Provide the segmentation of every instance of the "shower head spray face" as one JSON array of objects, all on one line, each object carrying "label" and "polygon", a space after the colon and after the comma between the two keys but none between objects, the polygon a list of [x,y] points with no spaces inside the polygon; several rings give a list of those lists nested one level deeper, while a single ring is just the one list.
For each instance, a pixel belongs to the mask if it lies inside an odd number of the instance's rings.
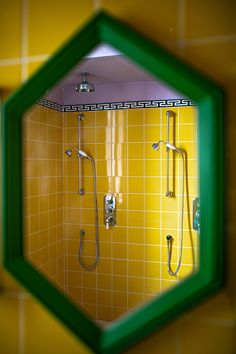
[{"label": "shower head spray face", "polygon": [[72,151],[69,149],[65,151],[65,154],[70,157],[72,155]]},{"label": "shower head spray face", "polygon": [[152,144],[152,148],[157,151],[158,151],[159,147],[159,142],[157,143]]}]

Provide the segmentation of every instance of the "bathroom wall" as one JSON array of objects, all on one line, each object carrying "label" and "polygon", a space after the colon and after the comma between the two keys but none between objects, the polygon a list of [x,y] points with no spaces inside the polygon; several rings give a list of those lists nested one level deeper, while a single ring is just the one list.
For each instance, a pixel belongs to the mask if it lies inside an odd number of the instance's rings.
[{"label": "bathroom wall", "polygon": [[[25,230],[25,252],[28,259],[78,305],[97,320],[111,321],[154,296],[158,296],[193,272],[197,262],[196,252],[198,241],[190,223],[192,212],[192,201],[197,195],[196,116],[196,108],[192,106],[175,108],[174,115],[170,120],[170,141],[186,151],[186,164],[183,168],[188,171],[185,187],[184,244],[182,264],[180,271],[176,277],[168,275],[166,234],[171,234],[174,240],[172,251],[172,263],[173,271],[177,266],[180,249],[180,223],[182,196],[182,160],[180,155],[170,152],[170,188],[175,194],[174,198],[166,198],[166,149],[162,146],[158,152],[152,149],[152,143],[158,140],[167,140],[167,108],[157,108],[85,112],[85,118],[80,124],[82,147],[88,154],[94,157],[96,166],[99,216],[100,251],[100,263],[95,271],[86,271],[79,265],[78,254],[80,242],[80,229],[85,230],[83,260],[88,266],[95,262],[95,221],[93,190],[93,175],[90,161],[82,159],[84,196],[78,195],[78,159],[76,154],[69,157],[63,153],[66,149],[78,146],[78,113],[62,113],[51,109],[36,105],[27,115],[24,121],[24,131],[25,151],[24,155],[25,177],[25,216],[27,228]],[[117,201],[117,222],[115,227],[105,228],[103,217],[104,197],[106,193],[114,193]]]},{"label": "bathroom wall", "polygon": [[64,260],[63,237],[63,167],[62,144],[62,121],[60,113],[44,107],[35,105],[26,115],[23,122],[24,148],[24,215],[25,219],[24,242],[24,251],[29,261],[31,262],[52,281],[59,286],[64,288]]},{"label": "bathroom wall", "polygon": [[[82,269],[78,262],[79,234],[81,229],[85,230],[84,262],[89,265],[95,261],[95,239],[93,197],[93,181],[91,165],[88,160],[83,160],[85,196],[77,195],[78,185],[78,162],[76,154],[72,158],[64,157],[64,171],[66,178],[64,182],[66,239],[66,267],[67,293],[75,302],[87,311],[96,320],[110,321],[175,285],[194,271],[193,267],[197,265],[197,255],[196,251],[198,243],[196,232],[192,230],[192,200],[197,196],[196,115],[196,107],[177,107],[173,110],[176,116],[170,120],[170,140],[187,152],[187,191],[185,186],[184,245],[182,264],[179,274],[175,277],[168,275],[166,234],[171,234],[174,238],[172,254],[172,266],[175,271],[179,257],[180,215],[182,199],[182,160],[178,154],[170,152],[170,186],[175,193],[175,198],[166,198],[166,149],[162,146],[159,152],[152,150],[152,143],[161,139],[167,140],[167,108],[134,109],[111,111],[84,112],[85,118],[81,124],[82,149],[95,158],[97,173],[97,183],[99,218],[100,248],[101,257],[99,267],[93,272]],[[64,113],[64,150],[78,145],[77,119],[78,113]],[[117,201],[117,225],[106,230],[103,218],[103,199],[106,193],[114,193]]]},{"label": "bathroom wall", "polygon": [[[219,1],[179,1],[168,0],[164,2],[150,0],[148,4],[140,0],[118,1],[106,0],[96,1],[88,0],[83,2],[72,0],[66,2],[50,1],[13,0],[1,2],[0,25],[1,42],[0,55],[0,84],[1,98],[4,99],[26,79],[76,30],[81,27],[86,20],[98,10],[102,8],[124,21],[162,45],[170,51],[221,84],[227,97],[225,118],[225,168],[227,175],[225,186],[225,238],[227,242],[225,249],[226,260],[225,265],[226,280],[222,291],[211,297],[202,304],[184,314],[161,330],[157,331],[125,353],[136,354],[146,352],[150,354],[162,353],[175,354],[212,354],[235,354],[236,303],[235,260],[236,243],[235,232],[236,226],[235,209],[236,177],[234,141],[236,141],[235,116],[236,82],[235,59],[236,47],[235,2],[231,0]],[[91,352],[82,342],[76,338],[24,289],[18,284],[1,268],[0,273],[1,290],[0,299],[1,324],[0,329],[0,347],[2,352],[12,354],[37,354],[54,352],[61,354],[68,352],[72,354],[90,354]]]}]

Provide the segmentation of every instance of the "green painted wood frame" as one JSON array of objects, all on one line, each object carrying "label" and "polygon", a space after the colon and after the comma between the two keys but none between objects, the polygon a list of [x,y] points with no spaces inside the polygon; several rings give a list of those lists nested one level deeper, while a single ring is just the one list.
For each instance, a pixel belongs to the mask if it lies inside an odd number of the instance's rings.
[{"label": "green painted wood frame", "polygon": [[[104,13],[99,13],[77,33],[35,74],[14,93],[2,107],[2,128],[3,216],[4,238],[4,263],[7,270],[13,275],[39,300],[76,335],[80,338],[96,353],[118,353],[159,328],[196,303],[202,300],[221,286],[223,279],[223,126],[223,95],[221,89],[213,82],[172,55],[155,43],[144,37],[126,25]],[[108,43],[156,77],[162,80],[196,102],[198,107],[199,161],[199,186],[201,217],[200,248],[200,268],[197,273],[170,291],[117,320],[105,329],[101,329],[51,284],[47,279],[28,263],[24,256],[23,248],[22,187],[22,116],[34,103],[39,98],[71,69],[91,50],[100,43]]]}]

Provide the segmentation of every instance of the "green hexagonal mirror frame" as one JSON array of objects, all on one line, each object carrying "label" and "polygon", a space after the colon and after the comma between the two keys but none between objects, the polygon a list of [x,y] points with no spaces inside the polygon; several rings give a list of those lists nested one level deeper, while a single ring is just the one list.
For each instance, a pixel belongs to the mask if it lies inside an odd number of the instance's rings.
[{"label": "green hexagonal mirror frame", "polygon": [[[165,50],[117,20],[104,13],[99,13],[82,29],[71,39],[27,82],[4,104],[2,112],[3,146],[2,152],[3,164],[3,211],[4,233],[4,260],[6,269],[15,277],[58,318],[93,350],[98,353],[117,353],[159,328],[186,309],[203,299],[221,286],[223,277],[223,145],[222,92],[213,82],[174,57]],[[199,271],[177,287],[118,320],[105,329],[100,328],[75,306],[41,274],[26,261],[23,252],[22,172],[22,130],[21,123],[23,115],[29,108],[37,100],[72,68],[90,51],[99,43],[106,43],[112,46],[157,77],[196,102],[198,106],[199,162],[199,186],[201,206],[200,261]]]}]

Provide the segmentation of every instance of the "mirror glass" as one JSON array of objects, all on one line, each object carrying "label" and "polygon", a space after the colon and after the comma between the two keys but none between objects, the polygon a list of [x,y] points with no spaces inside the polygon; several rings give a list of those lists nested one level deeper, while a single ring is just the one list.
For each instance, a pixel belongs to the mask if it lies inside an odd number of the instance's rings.
[{"label": "mirror glass", "polygon": [[24,226],[24,253],[27,260],[67,297],[101,326],[106,326],[113,321],[178,285],[198,270],[199,244],[197,130],[197,105],[189,98],[158,80],[123,55],[107,45],[100,45],[90,53],[54,87],[38,100],[24,116],[23,122]]}]

